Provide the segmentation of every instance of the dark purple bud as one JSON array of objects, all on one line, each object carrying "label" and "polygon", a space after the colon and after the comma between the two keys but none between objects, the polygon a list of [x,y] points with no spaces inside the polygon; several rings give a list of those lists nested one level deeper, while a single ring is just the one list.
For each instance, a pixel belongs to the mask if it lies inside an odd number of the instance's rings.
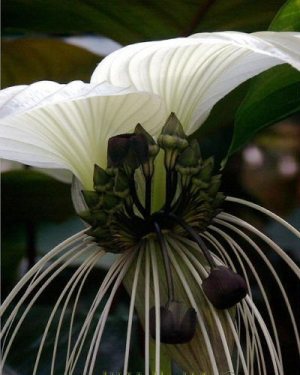
[{"label": "dark purple bud", "polygon": [[227,309],[233,306],[239,302],[246,296],[247,292],[247,286],[245,280],[238,274],[234,272],[230,269],[223,266],[219,266],[212,270],[208,277],[202,282],[202,287],[205,294],[208,299],[213,305],[216,309]]},{"label": "dark purple bud", "polygon": [[134,152],[139,162],[139,164],[141,164],[145,163],[148,159],[148,143],[146,137],[142,134],[133,134],[130,140],[130,146]]},{"label": "dark purple bud", "polygon": [[144,163],[148,160],[148,145],[146,137],[142,134],[136,134],[123,134],[110,138],[108,142],[108,162],[111,166],[118,167],[125,164],[134,170]]},{"label": "dark purple bud", "polygon": [[[160,306],[160,342],[167,344],[182,344],[191,341],[194,336],[196,328],[196,313],[194,309],[180,302],[172,301],[165,306]],[[150,308],[150,332],[153,339],[155,339],[156,335],[156,328],[155,324],[156,322],[155,307]]]},{"label": "dark purple bud", "polygon": [[113,166],[117,166],[121,165],[124,161],[129,151],[130,143],[130,139],[132,136],[132,134],[122,134],[110,138],[108,141],[108,157],[109,163]]}]

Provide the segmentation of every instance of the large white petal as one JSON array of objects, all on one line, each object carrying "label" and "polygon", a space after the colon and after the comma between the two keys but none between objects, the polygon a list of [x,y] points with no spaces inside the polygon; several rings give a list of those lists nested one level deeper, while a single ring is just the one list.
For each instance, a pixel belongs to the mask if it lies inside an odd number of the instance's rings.
[{"label": "large white petal", "polygon": [[21,113],[43,106],[50,104],[59,103],[66,101],[74,100],[91,97],[99,95],[113,95],[124,92],[124,89],[110,85],[112,84],[104,83],[101,85],[95,84],[91,85],[80,81],[74,81],[67,84],[61,84],[51,81],[40,81],[29,85],[20,85],[7,88],[0,91],[0,118],[13,114],[14,115]]},{"label": "large white petal", "polygon": [[299,33],[280,33],[264,32],[249,34],[234,32],[223,32],[219,33],[210,33],[196,34],[188,38],[180,38],[162,41],[141,43],[126,47],[111,54],[100,63],[93,74],[91,83],[107,81],[115,85],[125,87],[132,87],[138,90],[152,92],[161,95],[164,99],[169,112],[174,111],[182,122],[187,133],[192,133],[207,117],[215,103],[244,81],[273,66],[284,63],[288,63],[300,70],[300,44]]},{"label": "large white petal", "polygon": [[[149,132],[156,135],[168,115],[162,102],[158,96],[148,93],[131,93],[127,90],[114,88],[110,88],[106,85],[91,85],[77,82],[66,85],[61,85],[50,83],[51,87],[48,91],[39,90],[45,83],[38,83],[25,87],[16,87],[5,90],[1,93],[2,107],[2,118],[0,118],[0,157],[43,168],[61,168],[70,170],[74,173],[86,188],[91,188],[92,182],[93,167],[95,163],[106,166],[106,149],[107,141],[111,136],[132,131],[139,121]],[[50,87],[48,81],[45,86]]]}]

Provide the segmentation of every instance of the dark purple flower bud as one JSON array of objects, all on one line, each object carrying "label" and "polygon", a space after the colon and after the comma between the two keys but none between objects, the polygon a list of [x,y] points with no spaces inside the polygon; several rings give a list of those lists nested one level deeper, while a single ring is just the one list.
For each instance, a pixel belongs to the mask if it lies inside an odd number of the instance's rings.
[{"label": "dark purple flower bud", "polygon": [[132,134],[122,134],[110,138],[108,141],[108,157],[109,163],[113,166],[118,166],[122,164],[126,157],[129,151],[130,143],[130,139],[132,136]]},{"label": "dark purple flower bud", "polygon": [[132,150],[135,154],[139,162],[139,164],[141,164],[145,163],[148,159],[148,143],[146,137],[142,134],[133,134],[130,140],[130,146]]},{"label": "dark purple flower bud", "polygon": [[230,269],[223,266],[219,266],[212,270],[208,277],[203,281],[202,286],[204,292],[209,301],[212,303],[215,308],[220,309],[227,309],[233,306],[239,302],[246,296],[247,292],[247,286],[245,280],[238,274],[234,272]]},{"label": "dark purple flower bud", "polygon": [[[160,306],[160,339],[161,343],[170,344],[182,344],[191,341],[194,336],[196,328],[196,313],[194,309],[180,302],[172,301],[165,306]],[[153,339],[155,339],[156,335],[156,328],[155,321],[156,323],[155,307],[150,308],[150,332]]]},{"label": "dark purple flower bud", "polygon": [[148,160],[148,144],[146,138],[143,134],[122,134],[110,138],[108,142],[108,164],[114,167],[118,167],[125,164],[134,170],[144,163]]}]

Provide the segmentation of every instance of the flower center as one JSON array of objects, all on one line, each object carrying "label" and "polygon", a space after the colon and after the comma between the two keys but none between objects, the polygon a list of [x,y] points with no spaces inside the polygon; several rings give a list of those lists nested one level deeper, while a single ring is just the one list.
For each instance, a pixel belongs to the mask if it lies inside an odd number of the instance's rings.
[{"label": "flower center", "polygon": [[[170,232],[177,233],[183,236],[191,237],[193,231],[198,232],[203,231],[219,211],[219,207],[224,199],[223,193],[218,192],[221,181],[220,175],[213,175],[214,162],[212,158],[202,160],[198,143],[194,140],[190,142],[185,134],[177,117],[172,113],[167,120],[156,143],[152,137],[138,123],[133,134],[123,134],[110,138],[108,145],[108,157],[106,171],[95,164],[93,180],[94,184],[94,191],[82,191],[88,210],[80,214],[81,218],[90,224],[91,228],[87,232],[98,243],[109,252],[120,253],[138,244],[141,240],[151,236],[157,236],[158,230],[163,233]],[[153,192],[153,182],[165,178],[164,200],[159,210],[153,211],[153,202],[156,198]],[[164,159],[156,158],[160,151],[164,153]]]},{"label": "flower center", "polygon": [[[221,268],[216,265],[213,257],[199,234],[207,227],[218,212],[224,196],[218,191],[221,183],[220,175],[213,175],[214,164],[212,158],[203,161],[197,141],[189,141],[177,117],[172,113],[167,120],[156,142],[138,123],[133,134],[122,134],[109,139],[107,165],[106,171],[95,164],[93,180],[94,191],[83,191],[84,198],[89,209],[79,215],[92,226],[86,233],[109,252],[120,253],[136,246],[139,242],[152,239],[156,240],[162,254],[167,284],[168,298],[166,305],[160,307],[161,323],[160,341],[169,344],[178,344],[190,341],[195,334],[196,326],[196,314],[195,310],[176,298],[169,251],[166,241],[166,235],[175,233],[181,236],[190,238],[199,245],[211,269],[210,275],[204,282],[205,293],[217,308],[229,308],[243,298],[247,290],[243,279],[225,267]],[[161,178],[165,179],[165,188],[162,200],[155,197],[154,183],[161,182]],[[150,329],[153,339],[156,334],[156,311],[154,306],[150,311]],[[158,210],[154,209],[154,200],[163,202]],[[161,151],[163,158],[157,157]]]}]

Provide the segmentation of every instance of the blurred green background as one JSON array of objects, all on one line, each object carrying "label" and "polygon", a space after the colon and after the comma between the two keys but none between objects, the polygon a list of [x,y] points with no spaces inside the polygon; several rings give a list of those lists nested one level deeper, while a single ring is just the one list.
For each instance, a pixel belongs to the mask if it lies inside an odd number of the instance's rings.
[{"label": "blurred green background", "polygon": [[[184,36],[198,32],[232,30],[248,32],[264,30],[300,31],[300,1],[214,0],[180,0],[129,0],[125,2],[120,0],[2,0],[2,88],[20,84],[28,84],[40,80],[52,80],[62,83],[78,79],[88,82],[93,71],[103,56],[118,47],[136,42]],[[246,82],[218,103],[205,123],[196,134],[205,156],[215,155],[219,162],[230,155],[224,170],[223,191],[230,195],[244,197],[256,202],[289,219],[296,227],[300,227],[299,211],[300,195],[300,73],[287,66],[283,65]],[[82,223],[75,217],[70,196],[70,185],[56,180],[34,169],[14,163],[2,161],[2,298],[6,296],[21,275],[41,256],[56,244],[82,228]],[[72,270],[67,270],[55,282],[33,311],[32,326],[26,328],[17,341],[17,347],[10,360],[11,367],[17,374],[26,375],[31,373],[29,362],[37,343],[31,333],[40,329],[42,312],[49,312],[58,294],[56,287],[65,283]],[[99,375],[103,369],[121,370],[122,363],[128,306],[128,298],[124,290],[120,290],[106,330],[104,344],[101,348],[104,360],[98,364]],[[261,228],[265,229],[295,259],[300,260],[298,244],[278,227],[247,211],[239,211],[239,215],[252,220]],[[130,369],[136,371],[143,369],[142,334],[136,318]],[[93,290],[106,273],[104,267],[94,270],[80,308],[83,318],[90,301]],[[48,373],[50,364],[44,360],[40,374]],[[287,371],[293,371],[295,364],[291,354]],[[287,351],[294,346],[287,338]],[[21,349],[26,341],[26,350]]]}]

